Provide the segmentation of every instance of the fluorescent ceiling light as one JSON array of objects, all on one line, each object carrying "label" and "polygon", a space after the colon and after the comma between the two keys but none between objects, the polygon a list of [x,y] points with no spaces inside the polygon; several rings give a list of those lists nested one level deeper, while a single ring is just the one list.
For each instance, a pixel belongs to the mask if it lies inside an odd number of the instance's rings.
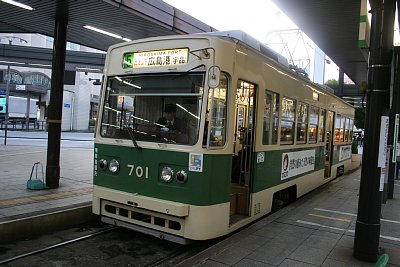
[{"label": "fluorescent ceiling light", "polygon": [[0,61],[0,63],[13,64],[25,65],[26,64],[22,62],[18,62],[6,61]]},{"label": "fluorescent ceiling light", "polygon": [[44,64],[34,63],[30,63],[27,65],[36,66],[50,67],[53,65]]},{"label": "fluorescent ceiling light", "polygon": [[106,35],[119,39],[126,41],[132,41],[131,39],[127,38],[121,36],[104,30],[94,27],[87,25],[86,25],[82,27],[84,27],[84,28],[101,33],[105,35]]},{"label": "fluorescent ceiling light", "polygon": [[3,2],[19,7],[25,9],[29,10],[33,10],[35,9],[31,7],[31,6],[23,4],[13,0],[0,0]]},{"label": "fluorescent ceiling light", "polygon": [[101,71],[101,69],[93,68],[79,67],[74,68],[77,70],[81,70],[96,71]]}]

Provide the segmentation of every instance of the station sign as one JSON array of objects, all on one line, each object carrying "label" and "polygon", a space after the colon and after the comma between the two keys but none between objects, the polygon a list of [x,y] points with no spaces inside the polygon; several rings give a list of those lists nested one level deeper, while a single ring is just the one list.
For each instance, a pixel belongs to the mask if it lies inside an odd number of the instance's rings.
[{"label": "station sign", "polygon": [[6,90],[0,90],[0,95],[6,95]]},{"label": "station sign", "polygon": [[23,85],[17,84],[15,87],[16,90],[19,91],[25,91],[26,89],[26,85]]},{"label": "station sign", "polygon": [[[395,118],[394,135],[394,139],[393,144],[396,146],[396,144],[398,144],[399,125],[400,118],[400,114],[395,114]],[[396,148],[398,147],[394,147],[392,155],[392,163],[396,163],[396,159],[399,154],[398,153],[398,149]]]},{"label": "station sign", "polygon": [[378,165],[377,167],[385,168],[386,166],[387,145],[388,138],[389,118],[388,116],[381,116],[380,135],[379,143],[378,160]]},{"label": "station sign", "polygon": [[146,68],[150,67],[173,66],[184,65],[188,63],[189,48],[176,48],[178,49],[156,50],[149,51],[143,52],[139,52],[125,53],[123,56],[123,69],[130,68]]}]

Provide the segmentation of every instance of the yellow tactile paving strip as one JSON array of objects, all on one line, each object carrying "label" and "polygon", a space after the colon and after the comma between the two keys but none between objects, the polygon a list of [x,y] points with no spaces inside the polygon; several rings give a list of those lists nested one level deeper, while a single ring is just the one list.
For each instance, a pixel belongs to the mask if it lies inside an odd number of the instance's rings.
[{"label": "yellow tactile paving strip", "polygon": [[92,193],[93,189],[94,188],[82,188],[84,189],[79,189],[70,191],[66,191],[55,193],[46,194],[37,196],[27,197],[18,198],[12,199],[8,199],[0,201],[0,208],[11,206],[27,204],[43,201],[49,200],[60,199],[67,197],[82,195],[90,193]]}]

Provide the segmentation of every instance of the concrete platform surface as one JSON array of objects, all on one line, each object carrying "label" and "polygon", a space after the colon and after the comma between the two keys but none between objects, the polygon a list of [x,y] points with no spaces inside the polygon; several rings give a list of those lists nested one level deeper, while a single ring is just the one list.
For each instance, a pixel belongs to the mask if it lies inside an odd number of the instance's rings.
[{"label": "concrete platform surface", "polygon": [[[374,266],[374,263],[361,262],[353,257],[354,232],[358,202],[358,195],[361,171],[360,166],[361,155],[353,155],[352,166],[357,170],[338,178],[272,215],[265,217],[236,233],[214,246],[182,262],[177,266]],[[8,146],[4,146],[0,135],[0,242],[24,238],[27,234],[37,234],[59,229],[88,220],[91,216],[93,149],[93,134],[82,133],[76,134],[66,134],[61,146],[60,161],[61,172],[60,185],[58,189],[34,190],[27,189],[26,184],[35,162],[41,162],[45,169],[47,153],[45,144],[47,136],[43,133],[11,133]],[[382,206],[380,246],[389,256],[388,266],[400,266],[400,180],[395,180],[394,198]],[[37,178],[41,180],[41,168]]]},{"label": "concrete platform surface", "polygon": [[4,146],[2,135],[4,131],[0,135],[0,181],[1,185],[0,198],[0,243],[12,239],[24,238],[28,234],[37,234],[77,224],[83,221],[87,221],[91,216],[93,153],[93,133],[74,133],[67,134],[67,139],[63,138],[60,155],[60,186],[56,189],[34,190],[27,189],[27,184],[34,163],[40,162],[38,170],[33,173],[33,179],[42,180],[41,163],[43,167],[44,177],[47,157],[47,138],[46,133],[27,133],[10,131],[6,146]]},{"label": "concrete platform surface", "polygon": [[[355,171],[338,178],[273,214],[263,218],[246,228],[236,233],[214,246],[193,257],[182,262],[178,266],[263,266],[374,266],[376,264],[357,260],[353,256],[354,234],[356,219],[361,169]],[[396,179],[394,199],[388,200],[386,204],[382,205],[382,212],[380,238],[381,251],[389,255],[389,261],[387,266],[400,266],[400,181]]]}]

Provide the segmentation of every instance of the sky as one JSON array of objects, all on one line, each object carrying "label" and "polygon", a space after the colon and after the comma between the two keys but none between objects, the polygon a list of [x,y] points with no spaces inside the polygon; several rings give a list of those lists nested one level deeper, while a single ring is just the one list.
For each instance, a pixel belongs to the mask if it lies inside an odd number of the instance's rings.
[{"label": "sky", "polygon": [[[283,50],[283,46],[279,44],[272,44],[278,42],[279,36],[275,31],[291,29],[299,29],[283,12],[279,10],[271,0],[203,0],[199,1],[181,0],[165,0],[163,1],[177,8],[203,22],[219,30],[236,30],[240,29],[254,37],[263,43],[267,43],[273,49],[287,57]],[[300,35],[286,34],[282,37],[289,42],[288,44],[296,54],[293,58],[309,58],[313,61],[315,44],[304,34],[303,39],[299,39],[299,43],[295,44]],[[338,79],[338,67],[333,63],[329,64],[325,64],[326,71],[325,76],[325,81],[329,79]],[[313,70],[312,61],[310,67],[312,76]]]}]

